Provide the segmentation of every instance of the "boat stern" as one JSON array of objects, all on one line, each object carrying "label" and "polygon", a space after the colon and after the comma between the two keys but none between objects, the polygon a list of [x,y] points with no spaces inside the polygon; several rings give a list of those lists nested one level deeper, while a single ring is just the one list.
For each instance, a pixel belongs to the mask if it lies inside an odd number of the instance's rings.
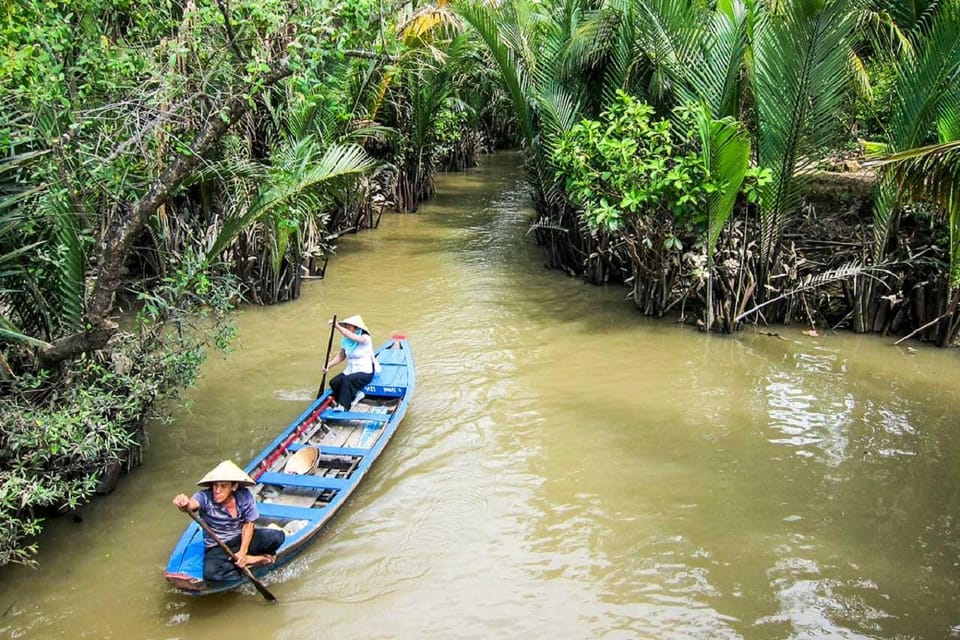
[{"label": "boat stern", "polygon": [[165,578],[176,588],[184,592],[197,594],[206,591],[206,585],[204,580],[191,575],[180,573],[165,572]]}]

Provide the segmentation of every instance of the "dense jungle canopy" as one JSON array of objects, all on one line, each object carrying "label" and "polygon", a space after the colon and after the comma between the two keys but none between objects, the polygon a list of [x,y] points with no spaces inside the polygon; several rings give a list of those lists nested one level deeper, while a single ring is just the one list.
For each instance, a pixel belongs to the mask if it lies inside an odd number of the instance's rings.
[{"label": "dense jungle canopy", "polygon": [[0,147],[0,403],[0,562],[31,562],[42,520],[110,489],[118,473],[139,460],[143,424],[165,399],[193,380],[207,348],[229,341],[228,311],[240,303],[271,304],[297,298],[303,278],[321,276],[341,234],[375,227],[383,212],[413,212],[432,192],[435,172],[470,168],[480,154],[506,146],[522,148],[537,215],[530,228],[551,266],[593,283],[623,283],[639,312],[697,324],[709,332],[734,332],[747,323],[790,323],[907,336],[951,347],[960,331],[960,200],[957,196],[960,134],[960,0],[897,2],[877,0],[542,0],[437,2],[218,0],[22,0],[0,9]]}]

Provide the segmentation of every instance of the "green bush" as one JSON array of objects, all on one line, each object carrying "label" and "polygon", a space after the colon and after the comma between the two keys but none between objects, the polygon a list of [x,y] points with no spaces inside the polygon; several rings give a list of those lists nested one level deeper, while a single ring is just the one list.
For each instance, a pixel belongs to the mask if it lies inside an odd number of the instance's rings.
[{"label": "green bush", "polygon": [[43,518],[76,508],[90,499],[104,475],[119,465],[128,468],[139,461],[145,421],[162,415],[163,401],[175,397],[180,390],[194,384],[208,347],[225,348],[235,333],[227,313],[236,297],[236,281],[210,270],[196,255],[188,253],[177,270],[140,295],[139,312],[130,322],[132,330],[117,333],[105,348],[70,361],[54,372],[25,373],[8,381],[0,398],[0,498],[0,566],[9,562],[30,564],[38,546],[32,539],[41,532]]},{"label": "green bush", "polygon": [[[143,351],[138,336],[126,332],[113,340],[111,358],[86,357],[73,362],[66,374],[55,387],[47,377],[22,377],[13,392],[0,399],[4,419],[0,425],[0,545],[0,565],[10,562],[30,563],[37,546],[24,541],[39,533],[44,516],[73,509],[90,499],[97,487],[99,479],[115,464],[128,465],[138,460],[143,425],[160,399],[168,397],[179,388],[193,383],[205,352],[199,341],[166,338],[162,349]],[[56,388],[41,402],[37,402],[33,394],[49,388]]]},{"label": "green bush", "polygon": [[[613,105],[596,120],[583,120],[562,136],[553,155],[559,181],[564,185],[567,196],[582,210],[582,215],[590,228],[614,232],[626,232],[628,226],[639,230],[644,245],[681,249],[680,240],[672,233],[657,238],[652,230],[679,226],[685,230],[703,222],[705,173],[698,149],[696,124],[689,109],[676,109],[672,119],[654,120],[654,108],[620,91]],[[646,223],[665,216],[671,219],[668,225]]]}]

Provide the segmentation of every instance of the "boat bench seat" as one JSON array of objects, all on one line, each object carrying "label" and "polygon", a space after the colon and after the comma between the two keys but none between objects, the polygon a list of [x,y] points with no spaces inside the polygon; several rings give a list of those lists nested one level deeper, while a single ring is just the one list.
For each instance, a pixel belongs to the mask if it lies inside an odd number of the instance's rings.
[{"label": "boat bench seat", "polygon": [[290,452],[294,452],[298,451],[306,446],[314,446],[320,448],[320,455],[337,456],[363,456],[369,454],[369,449],[364,448],[340,447],[321,445],[306,445],[302,443],[293,443],[286,450]]},{"label": "boat bench seat", "polygon": [[329,409],[322,412],[320,417],[325,420],[352,421],[387,422],[392,414],[382,413],[375,413],[344,411],[334,411]]},{"label": "boat bench seat", "polygon": [[258,477],[257,482],[261,484],[311,489],[319,489],[323,490],[327,489],[340,490],[349,486],[351,481],[347,479],[309,475],[279,473],[275,472],[265,472]]},{"label": "boat bench seat", "polygon": [[382,384],[375,379],[361,390],[368,396],[391,397],[397,398],[402,397],[406,394],[406,385],[401,386]]},{"label": "boat bench seat", "polygon": [[317,520],[321,518],[324,513],[323,509],[293,506],[274,503],[267,503],[259,502],[257,506],[261,517],[274,518],[288,520]]},{"label": "boat bench seat", "polygon": [[393,349],[385,349],[378,354],[378,360],[381,365],[381,370],[363,389],[364,393],[371,396],[394,397],[403,397],[406,393],[408,381],[408,369],[405,351]]},{"label": "boat bench seat", "polygon": [[369,449],[360,447],[333,447],[321,446],[321,455],[338,456],[359,456],[361,457],[369,454]]}]

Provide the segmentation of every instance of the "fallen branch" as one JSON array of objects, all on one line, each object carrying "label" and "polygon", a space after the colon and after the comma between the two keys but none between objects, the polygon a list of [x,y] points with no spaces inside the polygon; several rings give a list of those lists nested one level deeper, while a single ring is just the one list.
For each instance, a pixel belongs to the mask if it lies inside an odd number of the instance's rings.
[{"label": "fallen branch", "polygon": [[913,331],[895,342],[893,346],[896,346],[920,333],[938,323],[945,318],[953,314],[955,310],[950,309],[938,317]]},{"label": "fallen branch", "polygon": [[799,286],[762,303],[740,314],[733,321],[739,322],[746,317],[769,305],[794,295],[823,285],[834,281],[841,280],[860,275],[866,275],[872,278],[871,271],[886,271],[878,267],[865,267],[855,264],[849,264],[825,273],[810,276]]}]

